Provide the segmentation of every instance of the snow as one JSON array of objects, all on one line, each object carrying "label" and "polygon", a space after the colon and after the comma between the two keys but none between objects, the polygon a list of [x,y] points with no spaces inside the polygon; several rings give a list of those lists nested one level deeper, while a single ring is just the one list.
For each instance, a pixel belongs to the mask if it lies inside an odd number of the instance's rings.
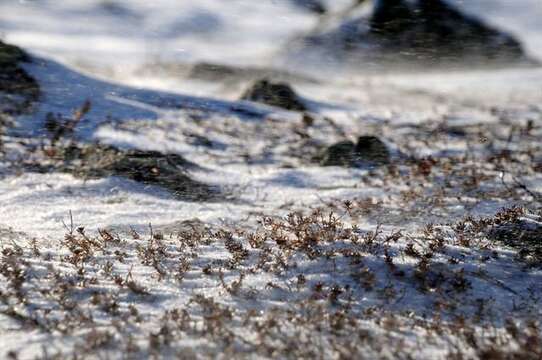
[{"label": "snow", "polygon": [[[168,311],[186,308],[198,328],[206,324],[206,303],[196,296],[212,298],[232,311],[230,326],[236,346],[228,347],[224,334],[186,330],[162,356],[173,356],[193,349],[199,358],[247,348],[261,340],[256,322],[275,317],[284,323],[284,337],[309,344],[299,351],[319,347],[321,357],[337,357],[337,347],[351,345],[347,342],[333,343],[332,329],[316,330],[303,316],[319,318],[308,299],[326,307],[333,285],[340,286],[339,306],[325,315],[350,309],[360,328],[386,345],[383,350],[350,338],[368,356],[390,358],[405,351],[416,358],[444,359],[459,348],[467,358],[477,358],[476,348],[451,329],[461,316],[468,320],[482,343],[493,330],[509,346],[522,346],[506,337],[503,323],[510,315],[525,327],[529,320],[541,321],[542,271],[518,260],[518,250],[492,243],[482,234],[472,235],[477,244],[465,245],[452,225],[467,216],[492,218],[502,207],[524,206],[534,213],[540,209],[540,201],[523,190],[508,191],[518,178],[533,192],[542,193],[542,175],[519,164],[505,171],[483,161],[489,148],[484,142],[488,137],[494,147],[536,152],[542,128],[542,70],[534,68],[399,74],[360,75],[292,82],[299,94],[309,100],[315,126],[305,130],[313,140],[323,145],[369,132],[381,136],[390,148],[393,161],[404,162],[406,152],[417,157],[458,158],[467,152],[472,158],[461,164],[436,165],[430,179],[414,173],[415,166],[401,164],[396,175],[384,169],[325,168],[300,159],[300,139],[293,130],[301,128],[302,114],[237,100],[247,81],[225,85],[187,78],[177,70],[141,71],[151,64],[189,63],[201,60],[236,65],[273,66],[273,55],[292,37],[315,26],[317,19],[286,1],[213,0],[191,1],[0,1],[0,29],[6,40],[27,49],[36,59],[24,68],[39,81],[45,95],[34,113],[19,117],[17,128],[4,137],[10,165],[0,163],[0,238],[2,250],[23,247],[31,307],[22,303],[0,305],[0,353],[17,352],[20,358],[33,358],[41,354],[83,350],[91,329],[113,331],[116,344],[125,344],[126,329],[115,332],[111,314],[102,311],[92,292],[118,297],[119,311],[126,315],[134,305],[145,320],[133,330],[135,342],[152,354],[147,336],[158,334]],[[118,177],[83,180],[69,174],[24,172],[16,164],[28,160],[20,142],[44,141],[43,121],[49,112],[70,116],[87,98],[93,105],[76,130],[79,138],[123,147],[177,153],[202,167],[189,172],[193,178],[225,189],[231,197],[229,201],[187,202],[176,200],[167,190]],[[542,8],[538,0],[482,0],[475,2],[460,1],[460,6],[517,35],[533,56],[542,59]],[[59,289],[57,277],[80,284],[70,289],[81,299],[81,311],[93,313],[95,324],[70,331],[45,333],[38,327],[30,331],[5,314],[7,307],[45,321],[40,307],[51,309],[51,317],[71,323],[63,309],[38,289]],[[312,258],[302,249],[281,249],[274,240],[273,225],[292,239],[299,235],[283,224],[263,222],[266,216],[279,223],[290,213],[310,213],[318,208],[336,214],[343,226],[330,231],[320,219],[308,230],[336,240],[319,245],[334,256]],[[75,267],[64,261],[70,253],[64,235],[71,230],[71,222],[99,240],[98,229],[109,229],[123,240],[102,250],[94,249],[91,262]],[[443,276],[442,283],[421,291],[414,279],[421,259],[404,254],[409,242],[424,253],[430,240],[423,227],[435,223],[447,245],[430,260],[429,278]],[[210,228],[204,232],[211,240],[190,247],[165,231],[201,223]],[[221,231],[227,231],[248,250],[248,259],[231,269],[227,266],[233,255]],[[150,265],[141,263],[143,248],[163,247],[167,277]],[[249,232],[261,235],[271,250],[265,263],[265,249],[249,246]],[[353,238],[370,238],[375,228],[382,231],[374,248],[354,243]],[[466,136],[436,135],[440,126],[468,129]],[[341,248],[361,252],[363,265],[352,265],[354,259],[339,254]],[[175,278],[179,259],[188,259],[191,266],[182,280]],[[508,136],[513,129],[523,129],[530,119],[535,123],[534,134]],[[114,279],[132,279],[150,294],[143,295]],[[122,357],[112,344],[94,356]],[[399,230],[405,234],[399,242],[387,242],[383,239]],[[390,270],[383,251],[390,251],[397,270]],[[358,206],[350,212],[344,209],[343,200],[353,200]],[[472,186],[468,177],[478,171],[483,180]],[[213,146],[204,146],[194,141],[195,135],[207,138]],[[444,325],[441,333],[433,332],[425,322]],[[40,245],[40,256],[32,255],[32,238]],[[165,232],[165,238],[155,243],[151,233]],[[346,2],[327,2],[337,11]],[[292,322],[288,309],[298,314],[298,323]],[[79,283],[99,279],[89,289]],[[115,265],[111,277],[106,270],[108,261]],[[299,285],[299,274],[305,275],[307,286]],[[0,286],[1,295],[10,292],[6,283]],[[232,290],[237,280],[242,282],[239,292]],[[274,354],[254,353],[253,357],[270,357]],[[463,275],[469,285],[460,291]],[[376,290],[372,291],[362,286],[365,280]],[[211,264],[215,274],[204,275]],[[312,290],[323,283],[321,294]],[[360,273],[353,281],[352,269]]]}]

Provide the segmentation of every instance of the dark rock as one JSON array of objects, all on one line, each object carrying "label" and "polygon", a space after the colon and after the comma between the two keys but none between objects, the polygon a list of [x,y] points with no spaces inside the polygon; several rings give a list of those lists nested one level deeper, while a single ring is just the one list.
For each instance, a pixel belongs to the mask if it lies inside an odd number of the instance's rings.
[{"label": "dark rock", "polygon": [[410,29],[415,21],[415,15],[408,5],[402,0],[380,0],[376,5],[372,16],[370,20],[370,27],[371,31],[392,36],[399,34]]},{"label": "dark rock", "polygon": [[54,165],[53,170],[70,173],[77,177],[90,178],[101,178],[111,176],[121,176],[144,184],[160,186],[169,190],[179,199],[193,201],[205,201],[219,198],[219,192],[216,188],[191,179],[185,170],[197,166],[186,160],[182,156],[175,154],[164,154],[154,151],[130,150],[121,150],[110,146],[96,145],[72,145],[65,148],[55,147]]},{"label": "dark rock", "polygon": [[243,95],[240,99],[261,103],[294,111],[306,111],[307,109],[302,100],[287,83],[277,82],[272,82],[266,79],[256,81]]},{"label": "dark rock", "polygon": [[324,14],[328,11],[327,10],[325,6],[321,1],[317,0],[291,0],[293,4],[299,7],[320,15]]},{"label": "dark rock", "polygon": [[325,149],[322,155],[321,166],[352,166],[354,159],[354,153],[355,145],[352,141],[346,140],[334,144]]},{"label": "dark rock", "polygon": [[38,83],[21,67],[21,63],[31,61],[27,54],[16,46],[6,44],[0,41],[0,113],[15,115],[21,114],[29,111],[33,103],[38,100],[40,92]]},{"label": "dark rock", "polygon": [[422,66],[433,65],[442,65],[449,66],[465,64],[471,66],[479,64],[485,66],[489,64],[535,64],[525,54],[520,43],[512,36],[488,25],[478,19],[463,13],[454,7],[441,0],[420,0],[415,4],[402,0],[381,0],[376,2],[373,13],[368,19],[366,15],[343,21],[340,25],[330,29],[320,29],[290,44],[290,56],[299,56],[301,64],[306,67],[307,58],[319,59],[323,58],[348,63],[359,68],[362,63],[365,70],[381,66],[418,64]]},{"label": "dark rock", "polygon": [[351,167],[362,166],[380,166],[390,163],[390,154],[388,149],[384,143],[379,138],[372,136],[360,136],[356,144],[348,140],[342,141],[332,145],[325,149],[320,156],[322,166],[347,166]]},{"label": "dark rock", "polygon": [[271,68],[244,66],[239,66],[202,62],[198,62],[191,66],[188,75],[189,78],[207,81],[240,81],[253,80],[267,78],[271,78],[282,81],[285,80],[314,81],[311,79],[284,71]]},{"label": "dark rock", "polygon": [[112,0],[104,0],[97,4],[99,10],[103,11],[106,15],[112,15],[118,17],[125,17],[130,18],[139,19],[140,16],[129,8],[116,1]]},{"label": "dark rock", "polygon": [[0,41],[0,65],[2,68],[7,67],[13,67],[17,66],[19,62],[29,61],[29,57],[24,51],[17,47],[12,45],[6,44]]},{"label": "dark rock", "polygon": [[149,75],[161,74],[164,76],[182,76],[191,79],[214,82],[225,82],[228,86],[266,78],[271,78],[277,81],[294,81],[316,83],[315,79],[307,76],[278,69],[272,67],[232,65],[208,62],[197,62],[192,64],[188,64],[180,62],[154,62],[143,65],[138,71],[142,74]]},{"label": "dark rock", "polygon": [[359,161],[373,165],[382,165],[386,164],[390,162],[390,155],[389,151],[387,147],[379,138],[372,136],[360,136],[358,139],[354,152],[355,150],[356,161]]},{"label": "dark rock", "polygon": [[247,75],[240,69],[232,66],[203,62],[194,64],[190,71],[191,72],[187,75],[191,78],[210,81],[222,80],[226,79],[235,78],[239,78]]},{"label": "dark rock", "polygon": [[478,19],[464,15],[456,9],[441,0],[419,0],[419,18],[416,25],[412,30],[418,32],[422,36],[413,39],[413,45],[417,51],[430,56],[433,52],[434,47],[442,49],[445,56],[476,54],[485,58],[494,59],[501,57],[505,59],[519,59],[525,56],[520,43],[510,35],[488,26]]}]

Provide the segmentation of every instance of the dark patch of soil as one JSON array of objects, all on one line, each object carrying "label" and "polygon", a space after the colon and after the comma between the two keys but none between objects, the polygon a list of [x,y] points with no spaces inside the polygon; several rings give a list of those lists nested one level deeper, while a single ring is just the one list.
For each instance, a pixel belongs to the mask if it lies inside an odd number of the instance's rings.
[{"label": "dark patch of soil", "polygon": [[508,246],[515,248],[519,250],[519,256],[528,257],[540,264],[542,264],[542,219],[521,218],[510,222],[506,222],[495,226],[487,233],[489,238],[503,243]]},{"label": "dark patch of soil", "polygon": [[210,227],[209,225],[204,223],[198,218],[192,218],[194,219],[176,221],[170,224],[158,227],[156,229],[164,234],[173,234],[177,235],[184,234],[190,236],[196,234],[202,234],[207,233]]},{"label": "dark patch of soil", "polygon": [[57,147],[49,151],[53,166],[46,168],[40,165],[42,171],[49,171],[54,170],[69,173],[81,178],[101,178],[111,176],[121,176],[144,184],[160,186],[170,191],[180,200],[195,201],[202,201],[219,200],[220,194],[218,188],[194,180],[188,175],[186,169],[198,167],[177,154],[164,154],[154,151],[132,150],[122,150],[109,146],[91,144],[87,145],[77,145],[73,144],[65,148]]},{"label": "dark patch of soil", "polygon": [[261,103],[294,111],[306,111],[307,109],[303,101],[296,93],[288,83],[278,82],[273,82],[267,79],[263,79],[257,81],[250,86],[248,90],[242,95],[241,99]]}]

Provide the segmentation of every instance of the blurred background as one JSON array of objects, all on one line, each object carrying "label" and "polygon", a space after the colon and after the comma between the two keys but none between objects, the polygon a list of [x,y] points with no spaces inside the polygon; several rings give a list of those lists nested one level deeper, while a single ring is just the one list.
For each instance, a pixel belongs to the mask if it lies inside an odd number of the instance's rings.
[{"label": "blurred background", "polygon": [[[228,64],[245,65],[249,64],[272,65],[276,59],[276,55],[294,38],[310,32],[325,23],[327,27],[339,24],[349,15],[348,10],[357,0],[260,0],[157,0],[153,1],[131,0],[2,0],[0,4],[0,35],[4,40],[21,46],[36,54],[46,56],[67,63],[124,68],[156,61],[196,62],[202,60]],[[542,2],[538,0],[449,0],[448,2],[467,14],[472,14],[487,23],[511,34],[522,42],[527,53],[542,60]],[[360,8],[370,9],[372,1],[368,0]]]}]

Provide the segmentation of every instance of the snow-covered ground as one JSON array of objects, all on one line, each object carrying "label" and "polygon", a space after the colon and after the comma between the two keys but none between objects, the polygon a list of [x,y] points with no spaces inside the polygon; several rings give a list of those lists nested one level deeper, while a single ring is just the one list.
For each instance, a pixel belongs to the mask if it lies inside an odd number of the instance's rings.
[{"label": "snow-covered ground", "polygon": [[[18,118],[17,127],[4,138],[7,156],[0,160],[0,240],[3,252],[0,291],[0,357],[12,351],[21,358],[81,355],[118,358],[125,356],[247,357],[400,358],[488,358],[492,351],[516,351],[540,340],[541,265],[527,266],[536,256],[491,240],[490,231],[502,221],[540,223],[542,108],[542,70],[536,68],[370,75],[292,80],[293,86],[309,103],[312,126],[304,126],[303,114],[238,100],[247,85],[246,79],[230,82],[196,80],[186,76],[186,64],[203,61],[240,66],[274,66],[274,56],[292,37],[314,28],[318,18],[285,0],[117,1],[0,0],[0,32],[5,40],[28,50],[36,59],[24,68],[41,83],[44,98],[34,113]],[[167,190],[118,177],[84,180],[68,174],[28,172],[21,164],[29,160],[23,144],[39,142],[47,112],[69,116],[87,99],[93,105],[76,129],[79,138],[125,147],[179,154],[202,167],[189,172],[193,178],[223,188],[229,201],[188,202],[175,199]],[[539,0],[457,1],[458,6],[516,35],[532,57],[542,60],[542,7]],[[365,134],[377,135],[388,145],[395,166],[376,169],[322,167],[307,160],[309,141],[323,145]],[[526,207],[520,215],[511,210],[496,216],[501,208]],[[327,1],[335,12],[350,2]],[[467,217],[491,219],[481,223]],[[210,146],[195,141],[204,137]]]}]

